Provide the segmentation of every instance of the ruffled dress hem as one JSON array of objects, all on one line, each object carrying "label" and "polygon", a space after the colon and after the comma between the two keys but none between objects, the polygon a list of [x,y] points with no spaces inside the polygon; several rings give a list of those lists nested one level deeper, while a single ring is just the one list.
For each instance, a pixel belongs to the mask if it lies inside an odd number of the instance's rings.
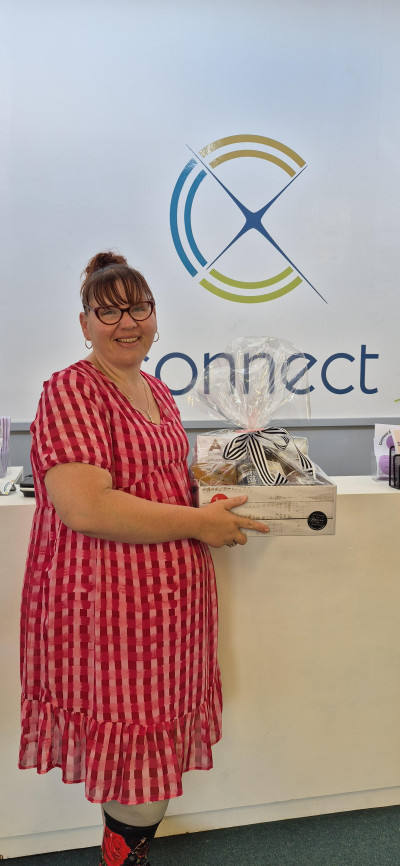
[{"label": "ruffled dress hem", "polygon": [[39,774],[44,774],[56,767],[61,768],[64,784],[85,783],[85,796],[90,802],[99,803],[116,800],[123,804],[134,804],[175,798],[182,794],[182,774],[193,769],[207,770],[213,767],[211,747],[221,739],[222,696],[219,670],[206,700],[192,713],[170,721],[145,727],[122,722],[98,721],[83,713],[67,711],[48,702],[42,702],[26,699],[22,700],[22,730],[19,769],[36,768]]}]

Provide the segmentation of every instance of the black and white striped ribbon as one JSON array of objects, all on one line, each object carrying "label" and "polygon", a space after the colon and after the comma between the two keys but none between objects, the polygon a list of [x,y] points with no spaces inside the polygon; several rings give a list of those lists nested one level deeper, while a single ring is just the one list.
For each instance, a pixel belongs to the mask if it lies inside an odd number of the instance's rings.
[{"label": "black and white striped ribbon", "polygon": [[[279,470],[275,475],[271,473],[268,467],[268,458],[276,452],[285,450],[292,438],[284,428],[271,427],[253,431],[246,431],[233,438],[224,448],[223,457],[230,460],[237,461],[247,457],[251,460],[264,484],[277,486],[287,483],[287,478]],[[294,442],[296,448],[298,461],[303,471],[307,474],[312,474],[315,478],[315,472],[313,464],[309,457],[303,454]]]}]

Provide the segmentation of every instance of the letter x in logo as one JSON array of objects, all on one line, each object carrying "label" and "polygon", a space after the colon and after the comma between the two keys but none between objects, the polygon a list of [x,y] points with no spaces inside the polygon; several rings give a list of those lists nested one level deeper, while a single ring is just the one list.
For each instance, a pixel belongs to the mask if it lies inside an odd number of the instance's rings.
[{"label": "letter x in logo", "polygon": [[[279,246],[261,221],[267,212],[306,167],[305,162],[295,151],[278,141],[258,135],[235,135],[212,142],[196,154],[190,149],[193,155],[179,176],[172,195],[170,209],[170,224],[172,237],[176,251],[187,271],[194,277],[206,269],[208,275],[200,279],[200,284],[209,291],[227,300],[243,303],[258,303],[272,300],[290,292],[304,280],[320,298],[326,302],[323,297],[283,250]],[[209,263],[202,254],[194,237],[192,225],[192,206],[201,183],[207,176],[211,177],[234,203],[244,218],[244,224],[228,244]],[[221,181],[214,169],[226,161],[245,157],[255,157],[273,163],[288,174],[291,179],[265,204],[256,210],[251,210]],[[236,242],[252,230],[262,236],[284,260],[285,266],[279,273],[257,282],[245,282],[222,273],[214,265]],[[245,148],[236,149],[236,144],[246,144]]]}]

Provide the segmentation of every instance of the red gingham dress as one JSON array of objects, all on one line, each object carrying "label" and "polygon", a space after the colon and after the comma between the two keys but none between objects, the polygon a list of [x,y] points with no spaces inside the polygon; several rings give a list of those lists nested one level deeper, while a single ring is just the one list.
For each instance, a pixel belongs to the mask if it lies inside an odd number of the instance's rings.
[{"label": "red gingham dress", "polygon": [[182,772],[212,767],[211,746],[220,739],[222,699],[217,653],[217,598],[212,560],[207,546],[193,539],[137,545],[99,540],[68,529],[59,519],[47,495],[43,480],[47,470],[56,464],[71,462],[89,463],[110,471],[115,488],[142,498],[192,507],[187,462],[188,442],[174,401],[165,384],[144,373],[161,411],[161,426],[148,422],[101,372],[87,361],[80,361],[46,381],[33,426],[32,465],[35,480],[36,506],[28,552],[21,613],[22,729],[19,766],[44,773],[57,766],[62,768],[64,783],[84,781],[86,798],[94,803],[115,799],[124,804],[168,799],[182,794]]}]

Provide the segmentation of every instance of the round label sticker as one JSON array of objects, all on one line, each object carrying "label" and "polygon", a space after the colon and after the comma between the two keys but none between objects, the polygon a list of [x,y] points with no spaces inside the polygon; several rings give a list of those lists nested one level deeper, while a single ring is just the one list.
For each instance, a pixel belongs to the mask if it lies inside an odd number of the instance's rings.
[{"label": "round label sticker", "polygon": [[327,524],[327,516],[321,511],[313,511],[309,516],[307,521],[310,528],[314,530],[320,530],[324,528]]},{"label": "round label sticker", "polygon": [[228,498],[225,494],[216,494],[212,497],[211,502],[212,503],[219,500],[224,500]]}]

